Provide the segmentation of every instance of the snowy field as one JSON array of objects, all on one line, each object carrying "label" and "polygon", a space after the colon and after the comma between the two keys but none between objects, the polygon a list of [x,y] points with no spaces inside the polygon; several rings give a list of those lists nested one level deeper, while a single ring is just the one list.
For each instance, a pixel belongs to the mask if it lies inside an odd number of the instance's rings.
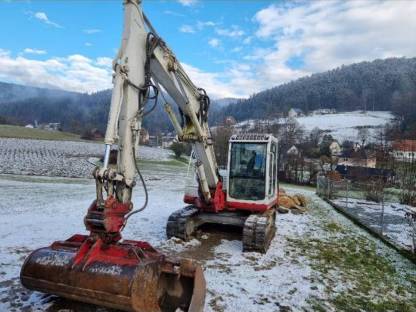
[{"label": "snowy field", "polygon": [[361,199],[348,199],[348,207],[345,199],[340,198],[333,200],[334,203],[344,208],[348,211],[353,214],[361,221],[368,226],[377,231],[381,231],[381,219],[383,222],[383,234],[393,242],[399,246],[412,251],[413,245],[412,246],[413,237],[416,234],[406,218],[406,212],[410,212],[413,208],[409,206],[396,203],[384,203],[384,218],[382,219],[382,209],[381,204]]},{"label": "snowy field", "polygon": [[[316,127],[327,132],[340,141],[348,140],[357,141],[358,127],[369,127],[370,135],[373,136],[376,129],[379,127],[384,125],[395,117],[390,112],[386,111],[363,112],[359,111],[354,111],[350,112],[322,115],[316,115],[300,117],[295,118],[304,128],[307,132],[309,132]],[[257,122],[254,120],[249,120],[240,123],[237,125],[252,127]],[[280,120],[272,120],[271,123],[276,123],[281,122]],[[370,137],[369,142],[373,139]]]},{"label": "snowy field", "polygon": [[[212,312],[228,311],[232,312],[273,311],[357,311],[362,307],[369,312],[381,307],[394,307],[389,310],[416,311],[416,271],[414,265],[354,225],[317,197],[312,189],[285,187],[288,193],[301,192],[310,199],[309,212],[303,215],[287,214],[277,215],[277,233],[267,254],[241,253],[242,246],[239,233],[209,232],[198,237],[189,243],[173,240],[166,241],[165,224],[170,213],[183,206],[182,199],[187,166],[158,163],[150,163],[141,169],[149,187],[150,201],[149,206],[143,213],[131,218],[123,236],[132,239],[145,240],[167,253],[175,253],[196,258],[204,267],[208,290],[205,311]],[[89,179],[77,179],[6,175],[0,175],[1,198],[0,203],[0,264],[0,311],[74,311],[79,312],[108,311],[102,308],[73,302],[25,290],[20,285],[18,277],[23,260],[32,249],[48,245],[55,240],[65,239],[76,233],[84,233],[83,217],[95,193],[93,181]],[[134,201],[138,207],[144,198],[139,185],[134,194]]]},{"label": "snowy field", "polygon": [[[5,138],[0,138],[0,174],[16,174],[46,176],[77,177],[91,177],[91,173],[94,167],[89,161],[95,161],[103,155],[104,147],[103,143],[64,141],[40,140]],[[145,160],[169,160],[172,153],[168,150],[141,146],[139,150],[139,158]]]},{"label": "snowy field", "polygon": [[313,128],[318,127],[323,130],[329,131],[331,135],[340,141],[348,140],[357,141],[358,127],[368,127],[370,131],[370,136],[374,134],[374,130],[384,125],[394,118],[390,112],[381,111],[369,112],[364,113],[359,111],[349,112],[334,114],[309,116],[297,118],[297,121],[304,127],[306,131],[311,131]]}]

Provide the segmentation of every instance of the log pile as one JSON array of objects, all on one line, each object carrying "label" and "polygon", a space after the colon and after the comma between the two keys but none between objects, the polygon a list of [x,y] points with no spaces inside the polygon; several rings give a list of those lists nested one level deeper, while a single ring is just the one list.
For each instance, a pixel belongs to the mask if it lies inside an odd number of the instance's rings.
[{"label": "log pile", "polygon": [[301,194],[289,195],[282,189],[280,189],[279,192],[279,205],[278,212],[281,213],[288,213],[289,211],[295,214],[302,214],[306,212],[307,210],[307,206],[308,202],[305,196]]}]

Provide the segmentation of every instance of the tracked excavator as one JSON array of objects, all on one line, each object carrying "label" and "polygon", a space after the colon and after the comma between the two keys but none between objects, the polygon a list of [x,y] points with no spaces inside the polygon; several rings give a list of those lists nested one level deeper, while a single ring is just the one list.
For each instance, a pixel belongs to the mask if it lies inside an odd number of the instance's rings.
[{"label": "tracked excavator", "polygon": [[[277,170],[277,140],[269,135],[241,134],[231,137],[230,145],[228,175],[220,176],[216,161],[208,121],[209,97],[203,89],[196,87],[167,45],[157,33],[142,11],[141,0],[124,0],[124,25],[121,46],[113,64],[113,88],[105,140],[105,148],[102,165],[96,167],[93,173],[96,184],[96,198],[88,208],[84,221],[88,235],[77,234],[65,240],[56,241],[49,246],[35,250],[26,259],[22,267],[20,277],[22,284],[27,288],[79,301],[127,311],[146,312],[173,311],[203,311],[205,296],[205,281],[201,266],[191,260],[163,254],[144,241],[122,239],[121,232],[131,216],[143,210],[148,203],[148,194],[144,180],[137,165],[136,158],[142,121],[153,110],[159,96],[165,99],[165,110],[177,134],[178,140],[192,144],[195,157],[195,169],[198,185],[196,193],[185,195],[186,207],[172,214],[168,219],[167,236],[189,239],[199,227],[205,224],[222,224],[238,226],[243,229],[243,249],[265,252],[275,232],[275,209],[278,199]],[[133,208],[132,193],[137,178],[141,181],[145,195],[143,207]],[[111,162],[110,155],[115,151],[117,156],[115,165]],[[166,93],[177,108],[177,113],[166,98]]]}]

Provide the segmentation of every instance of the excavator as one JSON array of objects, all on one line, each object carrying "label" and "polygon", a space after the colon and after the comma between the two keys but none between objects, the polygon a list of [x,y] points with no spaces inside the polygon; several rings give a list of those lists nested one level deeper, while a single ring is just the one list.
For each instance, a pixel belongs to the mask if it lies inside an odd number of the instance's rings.
[{"label": "excavator", "polygon": [[[148,201],[148,193],[145,182],[136,161],[142,122],[147,114],[151,113],[161,96],[165,101],[165,110],[177,134],[178,141],[192,144],[198,188],[196,192],[185,194],[186,207],[173,213],[168,220],[166,230],[168,238],[174,236],[187,240],[204,224],[221,224],[237,226],[243,229],[243,250],[266,252],[275,232],[275,209],[278,203],[277,162],[277,141],[273,136],[264,134],[238,134],[231,137],[228,158],[228,173],[224,176],[220,175],[214,154],[213,141],[208,122],[209,98],[204,89],[195,86],[173,53],[155,30],[143,12],[141,0],[124,0],[124,23],[121,46],[113,62],[113,88],[106,132],[104,141],[105,146],[102,164],[96,167],[93,172],[96,186],[96,198],[89,207],[83,220],[89,235],[76,234],[66,240],[56,241],[49,246],[35,250],[26,259],[21,269],[20,277],[22,285],[29,289],[51,294],[74,300],[126,311],[147,312],[172,311],[203,312],[206,289],[206,284],[202,268],[193,260],[162,254],[145,241],[122,239],[121,233],[130,217],[146,208]],[[145,192],[144,204],[138,208],[133,207],[132,192],[139,179]],[[178,107],[175,112],[166,95]]]}]

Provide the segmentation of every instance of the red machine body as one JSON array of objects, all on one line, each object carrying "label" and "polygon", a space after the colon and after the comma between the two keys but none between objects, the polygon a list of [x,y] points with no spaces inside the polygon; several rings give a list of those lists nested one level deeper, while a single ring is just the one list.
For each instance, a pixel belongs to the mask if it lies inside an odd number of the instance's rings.
[{"label": "red machine body", "polygon": [[211,200],[208,204],[197,194],[185,194],[184,202],[192,205],[205,212],[211,212],[218,213],[222,211],[245,211],[255,213],[262,213],[273,207],[278,206],[277,159],[277,139],[271,135],[263,134],[249,134],[243,134],[233,135],[229,141],[229,153],[227,171],[217,185],[215,189],[211,190]]},{"label": "red machine body", "polygon": [[125,216],[132,208],[132,203],[119,203],[114,197],[110,196],[106,200],[103,207],[98,206],[95,200],[91,205],[84,220],[84,222],[91,235],[75,235],[64,241],[54,242],[51,246],[38,249],[31,253],[24,263],[21,272],[21,282],[27,288],[53,294],[75,300],[96,304],[127,311],[146,312],[173,311],[178,307],[186,311],[202,311],[205,297],[205,282],[201,267],[192,261],[185,259],[179,260],[167,257],[157,251],[148,242],[128,240],[122,241],[120,230],[124,227]]}]

